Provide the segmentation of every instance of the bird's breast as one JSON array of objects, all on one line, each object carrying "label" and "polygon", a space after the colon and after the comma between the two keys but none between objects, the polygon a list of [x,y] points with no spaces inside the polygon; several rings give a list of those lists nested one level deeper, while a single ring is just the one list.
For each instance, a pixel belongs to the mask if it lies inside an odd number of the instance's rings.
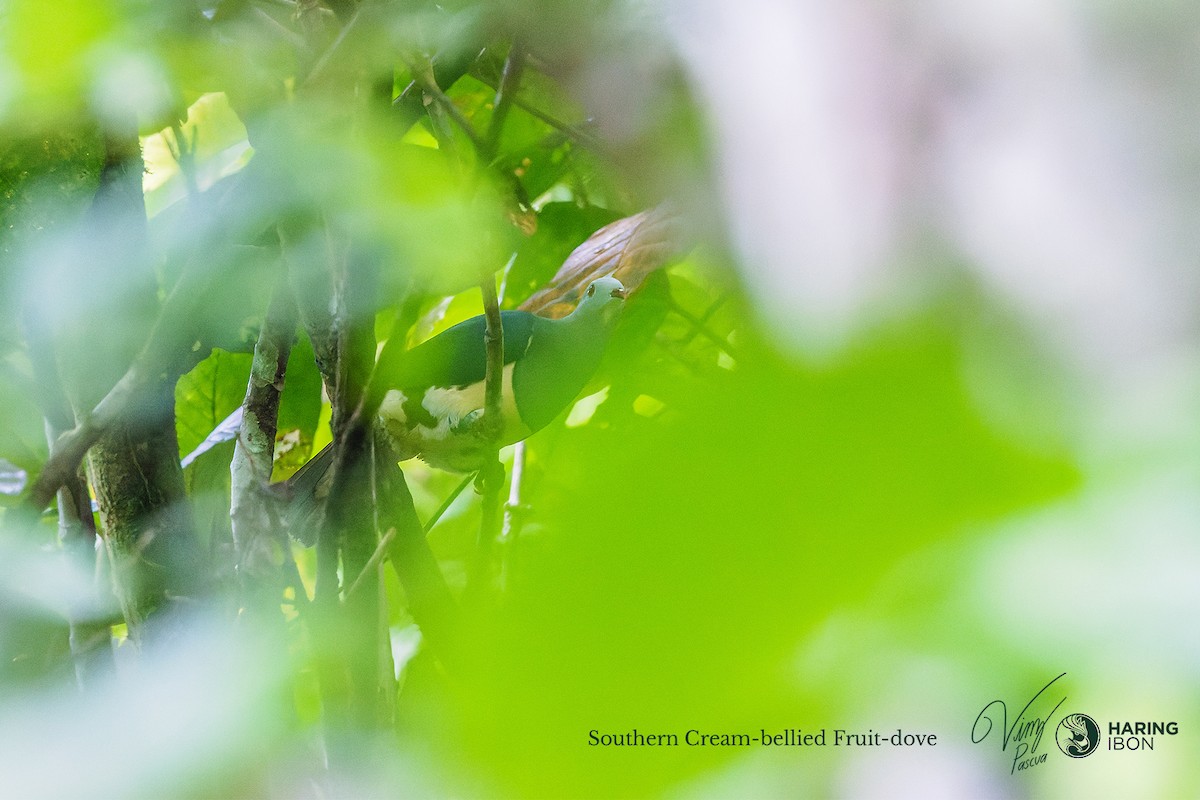
[{"label": "bird's breast", "polygon": [[[463,386],[428,387],[422,391],[419,404],[421,414],[410,414],[405,408],[412,409],[414,400],[395,388],[386,394],[379,408],[380,420],[401,460],[417,456],[436,467],[463,472],[477,469],[488,445],[471,426],[461,424],[469,417],[480,414],[484,410],[486,389],[484,380]],[[512,444],[528,436],[532,431],[522,421],[516,405],[512,384],[514,364],[507,364],[503,372],[501,409],[504,425],[499,445]]]}]

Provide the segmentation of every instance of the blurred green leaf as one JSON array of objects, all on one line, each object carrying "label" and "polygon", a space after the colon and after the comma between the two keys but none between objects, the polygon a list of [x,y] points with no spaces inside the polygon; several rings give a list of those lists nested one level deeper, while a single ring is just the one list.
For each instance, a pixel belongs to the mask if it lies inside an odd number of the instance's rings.
[{"label": "blurred green leaf", "polygon": [[[1131,585],[1113,604],[1149,631],[1160,618],[1173,662],[1150,653],[1145,685],[1186,707],[1188,649],[1169,629],[1172,605],[1137,618],[1135,562],[1151,549],[1112,534],[1106,546],[1077,506],[1102,493],[1111,527],[1182,529],[1164,548],[1177,575],[1145,567],[1156,596],[1188,599],[1191,426],[1159,412],[1177,403],[1168,382],[1103,388],[1095,407],[1080,402],[1091,380],[1065,371],[1055,340],[1015,306],[1042,286],[975,287],[979,265],[943,255],[982,241],[939,203],[912,204],[911,145],[903,127],[913,96],[958,120],[939,39],[899,69],[907,89],[881,106],[862,69],[831,76],[783,68],[765,39],[750,72],[688,52],[695,33],[651,4],[420,2],[14,3],[0,13],[0,482],[35,480],[48,451],[28,365],[28,331],[53,344],[68,399],[88,410],[124,376],[170,382],[174,365],[208,356],[174,385],[177,444],[186,456],[242,403],[261,316],[285,273],[309,325],[293,346],[279,411],[275,479],[331,441],[331,414],[309,333],[327,369],[360,327],[382,341],[409,302],[422,314],[405,336],[412,345],[482,311],[478,283],[506,267],[504,304],[515,308],[541,290],[566,314],[583,286],[549,285],[565,259],[603,225],[670,209],[706,228],[698,253],[664,271],[666,246],[645,259],[603,365],[576,406],[525,442],[522,481],[508,494],[507,531],[492,550],[495,582],[471,580],[481,536],[479,495],[463,491],[428,535],[429,556],[454,596],[449,647],[408,585],[388,571],[377,594],[338,598],[375,542],[368,507],[359,531],[331,530],[321,550],[265,541],[261,581],[234,545],[229,517],[232,440],[217,443],[178,473],[143,470],[136,447],[122,457],[135,481],[180,499],[150,513],[128,553],[166,551],[194,520],[198,547],[180,546],[204,590],[178,600],[181,614],[112,625],[120,669],[109,683],[75,686],[70,622],[109,603],[74,604],[135,580],[105,519],[98,566],[86,535],[59,544],[52,513],[27,524],[0,492],[0,768],[20,796],[363,796],[571,797],[853,795],[877,764],[826,753],[589,747],[588,731],[753,731],[763,726],[848,725],[911,705],[971,708],[977,692],[1020,691],[1046,667],[1097,670],[1096,621],[1045,614],[1039,640],[1021,641],[1027,605],[980,598],[1017,566],[1046,574],[1056,536],[1059,563],[1091,565],[1095,585]],[[862,252],[904,262],[880,264],[896,277],[856,319],[866,330],[843,349],[809,359],[791,350],[810,320],[788,318],[774,331],[754,279],[790,268],[841,286],[840,248],[798,248],[825,258],[736,260],[733,251],[773,253],[743,222],[757,218],[790,247],[791,199],[837,227],[844,212],[821,204],[857,193],[871,214],[901,205],[895,228],[862,226]],[[1166,86],[1194,48],[1186,14],[1137,11],[1129,4],[1087,18],[1123,28],[1101,50],[1142,65],[1132,77],[1101,68],[1102,80],[1138,89],[1138,126],[1115,126],[1122,149],[1187,166],[1186,152],[1124,146],[1190,112]],[[772,80],[883,124],[865,163],[852,150],[811,153],[813,131],[788,121],[796,96],[752,92]],[[463,479],[413,459],[402,466],[418,517],[426,521]],[[459,127],[488,135],[501,70],[514,45],[528,54],[503,130],[480,149]],[[748,144],[795,149],[778,174],[811,165],[777,196],[739,161]],[[1000,793],[1050,797],[1094,786],[1062,765],[1050,778],[977,784]],[[1151,786],[1171,796],[1196,796],[1195,768],[1164,749],[1165,779]],[[1171,473],[1138,507],[1111,500],[1094,474],[1152,483]],[[1025,180],[1063,148],[1049,123],[1029,132]],[[1191,219],[1150,191],[1131,238],[1154,238],[1159,218]],[[447,121],[441,101],[410,90],[412,75],[430,65],[461,119]],[[1094,428],[1128,403],[1160,440]],[[777,127],[720,117],[724,94],[763,106]],[[1001,79],[1008,47],[973,49],[969,74]],[[979,763],[946,740],[935,778],[977,772]],[[835,33],[875,36],[909,19],[874,11]],[[196,151],[186,174],[170,151],[176,121]],[[614,248],[582,246],[579,269],[606,269]],[[160,339],[170,343],[147,375],[128,367]],[[403,674],[349,689],[364,665]],[[886,64],[912,45],[884,36]],[[273,628],[249,612],[259,591]],[[1158,47],[1148,61],[1125,31]],[[1051,74],[1056,93],[1075,96],[1071,82]],[[883,170],[886,185],[853,184]],[[1086,467],[1091,495],[1074,497]],[[79,575],[58,574],[73,552]],[[1181,367],[1173,389],[1195,383]],[[325,596],[310,606],[319,571]],[[511,479],[517,454],[501,453]]]},{"label": "blurred green leaf", "polygon": [[[629,414],[621,427],[588,425],[563,431],[537,468],[540,478],[527,495],[548,534],[523,550],[511,604],[500,618],[486,623],[492,669],[474,688],[489,710],[466,716],[476,757],[511,780],[509,792],[559,795],[584,782],[593,794],[653,794],[680,776],[729,757],[718,751],[649,758],[635,751],[608,753],[610,769],[599,771],[583,741],[588,729],[619,731],[685,724],[712,729],[753,730],[789,692],[783,668],[792,650],[826,614],[870,585],[890,563],[924,544],[1068,492],[1079,478],[1063,454],[1032,451],[1008,441],[984,423],[963,388],[960,347],[934,316],[882,331],[825,367],[789,362],[762,344],[752,347],[727,382],[691,378],[689,391],[673,393],[667,414],[653,420]],[[507,769],[533,761],[556,766],[533,772]]]},{"label": "blurred green leaf", "polygon": [[311,343],[307,336],[300,334],[294,342],[288,362],[284,385],[279,407],[275,456],[276,462],[275,480],[284,478],[304,463],[312,452],[322,408],[322,379],[316,365]]},{"label": "blurred green leaf", "polygon": [[322,385],[320,373],[317,369],[311,343],[306,335],[298,335],[294,341],[287,365],[285,381],[279,408],[278,425],[280,429],[299,429],[311,437],[317,425],[321,406]]},{"label": "blurred green leaf", "polygon": [[36,399],[32,376],[11,358],[0,362],[0,406],[3,410],[4,425],[0,425],[0,457],[28,472],[31,480],[35,480],[48,454],[48,448],[41,410]]}]

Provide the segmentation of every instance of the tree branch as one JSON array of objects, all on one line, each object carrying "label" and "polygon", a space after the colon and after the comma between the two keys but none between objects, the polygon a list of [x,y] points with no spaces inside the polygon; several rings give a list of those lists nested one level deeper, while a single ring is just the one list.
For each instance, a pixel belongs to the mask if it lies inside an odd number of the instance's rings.
[{"label": "tree branch", "polygon": [[28,503],[39,510],[45,508],[56,491],[76,470],[89,449],[119,422],[135,418],[137,407],[152,387],[177,379],[201,361],[206,354],[189,348],[178,320],[187,316],[196,300],[197,287],[193,282],[181,280],[164,304],[145,347],[122,377],[95,407],[71,430],[61,435],[55,444],[54,451],[29,493]]},{"label": "tree branch", "polygon": [[[512,106],[519,108],[542,122],[568,140],[594,151],[599,151],[601,142],[596,137],[579,127],[565,122],[546,112],[520,97],[514,91],[509,93],[510,102]],[[496,80],[490,75],[480,75],[479,80],[486,85],[490,86],[498,91],[503,81],[503,72],[500,80]]]},{"label": "tree branch", "polygon": [[458,632],[458,607],[425,537],[425,531],[417,514],[403,473],[397,465],[395,455],[380,437],[375,446],[375,498],[378,528],[395,529],[397,534],[388,545],[388,559],[406,593],[410,612],[439,657],[452,670],[463,662],[462,644]]},{"label": "tree branch", "polygon": [[364,15],[360,7],[353,7],[348,16],[347,20],[338,33],[335,39],[325,50],[301,83],[302,88],[308,87],[320,80],[335,58],[339,56],[350,36],[357,28]]},{"label": "tree branch", "polygon": [[312,258],[306,249],[303,230],[296,224],[287,220],[280,220],[276,228],[301,321],[313,347],[317,366],[328,394],[332,397],[335,390],[338,348],[333,316],[329,307],[329,298],[333,292],[333,284],[328,265],[333,259],[328,235],[325,236],[325,259]]},{"label": "tree branch", "polygon": [[498,297],[496,291],[494,274],[489,273],[480,283],[486,325],[484,340],[486,355],[485,390],[485,413],[482,428],[494,440],[503,427],[502,411],[504,335]]},{"label": "tree branch", "polygon": [[499,458],[498,439],[504,427],[502,407],[504,342],[501,315],[495,287],[495,276],[489,273],[480,284],[483,300],[486,324],[484,341],[486,353],[485,406],[483,418],[477,422],[477,433],[485,439],[484,455],[476,483],[482,492],[480,527],[474,564],[468,588],[472,590],[482,590],[489,571],[491,544],[497,532],[501,490],[504,482],[504,470]]},{"label": "tree branch", "polygon": [[230,518],[241,586],[248,610],[267,624],[278,621],[278,603],[282,580],[284,535],[278,526],[278,516],[270,506],[275,500],[265,489],[271,477],[279,406],[287,364],[297,324],[296,311],[285,272],[281,272],[280,279],[274,290],[254,352],[241,421],[230,466]]},{"label": "tree branch", "polygon": [[[125,373],[99,402],[86,414],[78,415],[75,427],[60,436],[55,444],[54,451],[27,495],[27,505],[38,512],[46,507],[59,487],[75,473],[88,450],[119,423],[126,422],[139,426],[149,427],[156,423],[150,397],[154,390],[174,382],[206,357],[210,348],[197,341],[189,327],[179,323],[196,317],[196,309],[203,301],[208,287],[217,277],[214,270],[206,268],[213,255],[198,243],[190,254],[180,277],[165,300],[141,350]],[[219,202],[218,212],[228,205],[233,192],[227,192]]]},{"label": "tree branch", "polygon": [[[346,730],[346,725],[375,728],[386,710],[377,702],[382,684],[395,678],[380,671],[381,607],[376,573],[363,574],[363,590],[343,604],[339,600],[339,564],[346,581],[361,574],[379,544],[370,497],[373,468],[371,441],[373,413],[366,408],[367,391],[375,354],[374,310],[378,289],[378,270],[374,259],[358,250],[340,233],[329,234],[337,244],[333,266],[336,290],[334,321],[338,354],[332,405],[334,442],[330,489],[317,539],[317,578],[313,608],[319,639],[328,659],[321,671],[322,693],[326,700],[326,723],[330,732]],[[349,741],[335,737],[332,761],[346,761],[354,757]]]},{"label": "tree branch", "polygon": [[[96,575],[97,557],[97,535],[86,480],[78,467],[57,491],[59,537],[66,557],[80,573]],[[35,325],[27,325],[27,338],[31,361],[41,397],[47,440],[52,448],[62,432],[74,426],[74,416],[67,402],[59,377],[53,344]],[[93,689],[97,681],[112,674],[114,663],[111,642],[111,628],[106,622],[80,618],[75,608],[68,610],[69,643],[78,685],[85,691]],[[93,579],[92,590],[101,598],[103,590],[99,581]]]}]

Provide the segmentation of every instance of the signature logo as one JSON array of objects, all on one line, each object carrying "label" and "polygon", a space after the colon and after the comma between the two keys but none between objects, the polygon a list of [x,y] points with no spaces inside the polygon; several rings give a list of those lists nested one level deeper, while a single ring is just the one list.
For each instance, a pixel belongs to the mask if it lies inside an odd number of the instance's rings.
[{"label": "signature logo", "polygon": [[[1060,674],[1038,690],[1010,721],[1008,704],[1004,700],[996,699],[984,706],[972,726],[972,742],[978,744],[993,736],[993,731],[998,731],[1001,751],[1008,753],[1011,745],[1013,757],[1011,774],[1044,763],[1047,757],[1047,752],[1039,752],[1043,736],[1052,716],[1067,699],[1065,695],[1059,696],[1052,686],[1065,676],[1065,672]],[[1093,729],[1098,740],[1098,729],[1092,721]]]},{"label": "signature logo", "polygon": [[1073,758],[1083,758],[1094,752],[1098,747],[1100,739],[1100,734],[1098,725],[1092,718],[1084,714],[1076,713],[1064,717],[1056,730],[1056,739],[1059,749],[1065,754]]}]

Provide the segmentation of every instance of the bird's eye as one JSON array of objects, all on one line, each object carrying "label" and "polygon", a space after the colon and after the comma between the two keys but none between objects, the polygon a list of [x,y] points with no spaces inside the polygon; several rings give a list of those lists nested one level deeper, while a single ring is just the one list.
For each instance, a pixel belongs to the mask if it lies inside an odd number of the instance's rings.
[{"label": "bird's eye", "polygon": [[589,297],[593,296],[595,292],[595,285],[593,284],[588,287],[586,294]]}]

